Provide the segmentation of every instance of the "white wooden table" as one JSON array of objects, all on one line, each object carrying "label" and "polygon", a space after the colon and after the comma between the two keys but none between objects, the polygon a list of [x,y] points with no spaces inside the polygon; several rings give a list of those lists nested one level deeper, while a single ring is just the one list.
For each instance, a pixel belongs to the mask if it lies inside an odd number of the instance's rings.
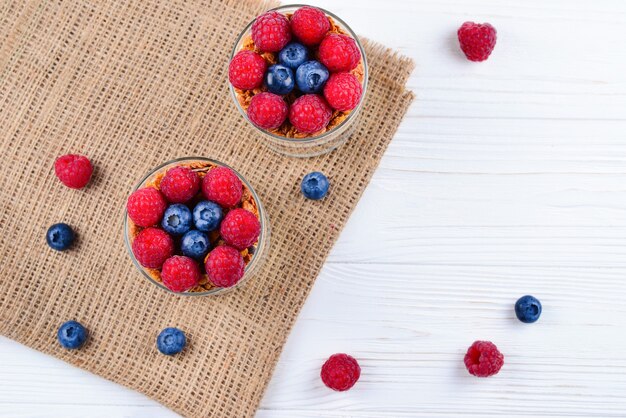
[{"label": "white wooden table", "polygon": [[[622,0],[429,1],[311,0],[345,18],[355,30],[413,57],[418,65],[408,85],[418,96],[323,270],[289,340],[257,418],[357,417],[518,417],[626,417],[626,97],[626,3]],[[0,417],[118,418],[178,416],[143,396],[0,337]],[[470,63],[461,56],[456,43],[456,29],[465,20],[488,21],[498,29],[498,43],[492,57],[485,63]],[[348,393],[335,393],[323,387],[317,375],[324,358],[335,352],[349,352],[359,359],[363,370],[360,382]],[[494,340],[506,356],[501,374],[488,380],[469,377],[462,364],[463,351],[476,339]],[[545,310],[538,324],[526,325],[516,321],[512,307],[517,298],[529,292],[542,300]]]}]

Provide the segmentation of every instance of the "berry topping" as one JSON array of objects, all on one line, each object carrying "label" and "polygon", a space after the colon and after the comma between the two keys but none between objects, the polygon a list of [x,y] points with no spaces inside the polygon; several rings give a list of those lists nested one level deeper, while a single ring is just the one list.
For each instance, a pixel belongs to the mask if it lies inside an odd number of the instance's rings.
[{"label": "berry topping", "polygon": [[72,320],[64,323],[60,326],[57,332],[57,337],[59,342],[64,348],[71,349],[75,349],[79,348],[84,344],[88,337],[88,333],[84,326],[78,322]]},{"label": "berry topping", "polygon": [[225,242],[237,249],[242,250],[250,246],[256,242],[260,233],[260,223],[256,215],[251,212],[241,208],[230,210],[220,225],[220,234]]},{"label": "berry topping", "polygon": [[200,179],[197,173],[193,171],[189,168],[184,166],[178,166],[167,171],[160,183],[160,190],[169,202],[176,203],[184,203],[192,199],[198,192],[200,188]]},{"label": "berry topping", "polygon": [[275,129],[281,126],[287,117],[288,111],[288,107],[282,97],[273,93],[265,92],[253,96],[247,110],[248,117],[253,124],[263,129]]},{"label": "berry topping", "polygon": [[88,158],[80,155],[72,154],[68,154],[57,158],[54,164],[55,174],[63,184],[70,188],[79,189],[84,187],[89,181],[93,172],[93,168]]},{"label": "berry topping", "polygon": [[53,249],[58,251],[62,251],[67,249],[71,246],[75,239],[75,235],[71,227],[64,223],[58,223],[51,226],[48,230],[46,234],[46,240],[49,246]]},{"label": "berry topping", "polygon": [[309,199],[316,200],[322,199],[327,194],[329,187],[329,182],[326,176],[320,172],[312,172],[303,177],[301,185],[301,190],[304,196]]},{"label": "berry topping", "polygon": [[303,133],[315,133],[320,131],[325,128],[328,124],[332,115],[332,110],[321,96],[314,94],[308,94],[302,96],[295,100],[290,109],[289,114],[289,119],[292,125],[299,131]]},{"label": "berry topping", "polygon": [[161,224],[163,229],[170,234],[179,236],[184,234],[190,230],[192,225],[192,215],[190,209],[182,203],[170,205],[165,212]]},{"label": "berry topping", "polygon": [[517,300],[515,304],[515,312],[517,317],[521,322],[528,323],[532,323],[536,322],[539,318],[541,314],[542,310],[542,306],[539,300],[534,297],[530,295],[526,295]]},{"label": "berry topping", "polygon": [[289,93],[293,90],[295,83],[294,77],[292,69],[280,64],[269,66],[265,78],[265,82],[269,91],[276,94],[285,95]]},{"label": "berry topping", "polygon": [[219,246],[210,252],[205,262],[205,266],[210,282],[215,286],[224,288],[234,286],[244,276],[244,261],[241,253],[232,247],[226,246]]},{"label": "berry topping", "polygon": [[158,224],[161,220],[168,203],[163,196],[157,189],[150,187],[145,187],[137,190],[130,195],[127,202],[127,210],[129,218],[137,225],[143,227],[148,227]]},{"label": "berry topping", "polygon": [[166,328],[158,335],[156,344],[158,349],[162,354],[169,355],[173,355],[181,352],[184,348],[186,344],[186,338],[184,332],[176,328],[170,327],[171,328]]},{"label": "berry topping", "polygon": [[350,71],[357,67],[361,58],[361,54],[355,40],[347,35],[339,34],[332,34],[326,36],[320,45],[319,50],[319,59],[331,72]]},{"label": "berry topping", "polygon": [[160,268],[167,259],[173,255],[174,249],[174,244],[172,238],[163,230],[151,227],[143,230],[138,234],[132,244],[132,252],[139,263],[146,268]]},{"label": "berry topping", "polygon": [[229,65],[229,79],[232,85],[236,88],[244,90],[251,90],[257,88],[262,84],[266,68],[266,61],[259,55],[252,51],[245,50],[237,53],[233,58]]},{"label": "berry topping", "polygon": [[217,167],[210,170],[204,178],[202,184],[202,191],[206,199],[210,200],[226,208],[230,208],[238,204],[241,200],[243,189],[242,183],[238,176],[229,168],[225,167]]},{"label": "berry topping", "polygon": [[257,17],[254,22],[251,28],[251,33],[252,39],[258,49],[263,52],[277,52],[284,48],[287,43],[291,40],[291,34],[289,20],[281,13],[274,11],[270,11]]},{"label": "berry topping", "polygon": [[210,242],[208,236],[203,232],[196,230],[191,230],[182,237],[181,244],[181,252],[186,256],[198,260],[203,260],[210,248]]},{"label": "berry topping", "polygon": [[468,349],[464,359],[465,366],[470,374],[479,377],[488,377],[497,374],[503,365],[504,363],[504,357],[493,343],[488,341],[475,341]]},{"label": "berry topping", "polygon": [[291,19],[291,28],[294,35],[305,45],[314,45],[319,44],[330,29],[330,22],[324,12],[317,8],[308,6],[304,6],[295,11]]},{"label": "berry topping", "polygon": [[354,109],[358,104],[361,98],[362,92],[362,85],[354,75],[346,72],[336,73],[331,75],[324,87],[324,95],[329,105],[334,109],[341,111],[348,111]]},{"label": "berry topping", "polygon": [[162,266],[161,278],[164,285],[173,292],[185,292],[197,286],[201,276],[199,268],[195,261],[188,257],[175,255],[167,259]]},{"label": "berry topping", "polygon": [[496,29],[488,23],[480,24],[472,22],[466,22],[459,28],[457,33],[461,49],[469,60],[478,62],[486,60],[490,55],[495,47],[497,36]]},{"label": "berry topping", "polygon": [[221,207],[216,203],[209,201],[201,201],[193,208],[193,221],[196,228],[201,231],[208,232],[215,230],[219,225],[223,217],[223,212]]},{"label": "berry topping", "polygon": [[345,391],[353,387],[360,377],[361,370],[357,361],[350,355],[340,353],[330,356],[329,358],[322,367],[320,375],[323,382],[326,386],[336,391]]},{"label": "berry topping", "polygon": [[279,63],[292,69],[295,70],[303,63],[308,60],[308,49],[303,45],[299,43],[293,42],[287,45],[284,49],[282,49],[278,55]]},{"label": "berry topping", "polygon": [[329,77],[329,71],[322,64],[317,61],[307,61],[298,67],[296,71],[296,82],[299,90],[304,93],[313,93],[320,92]]}]

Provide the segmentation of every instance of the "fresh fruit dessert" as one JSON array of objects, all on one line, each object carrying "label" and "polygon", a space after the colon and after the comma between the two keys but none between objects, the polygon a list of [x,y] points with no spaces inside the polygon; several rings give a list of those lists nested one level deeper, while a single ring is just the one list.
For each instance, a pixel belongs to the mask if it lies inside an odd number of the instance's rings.
[{"label": "fresh fruit dessert", "polygon": [[180,293],[214,293],[218,290],[235,286],[244,278],[252,264],[259,258],[258,250],[265,238],[262,230],[266,225],[260,202],[247,182],[232,169],[215,161],[205,159],[189,158],[169,163],[150,174],[127,199],[127,244],[136,263],[149,278],[173,292]]},{"label": "fresh fruit dessert", "polygon": [[366,68],[362,49],[358,41],[325,10],[308,6],[303,6],[296,9],[285,7],[269,11],[257,17],[244,34],[229,64],[229,77],[236,99],[252,124],[269,133],[288,138],[308,138],[315,137],[339,127],[361,103],[366,85]]}]

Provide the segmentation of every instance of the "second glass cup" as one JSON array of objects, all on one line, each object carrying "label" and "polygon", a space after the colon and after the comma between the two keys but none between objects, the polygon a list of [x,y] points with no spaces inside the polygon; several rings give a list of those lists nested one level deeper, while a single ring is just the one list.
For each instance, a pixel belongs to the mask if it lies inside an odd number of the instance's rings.
[{"label": "second glass cup", "polygon": [[[145,228],[138,225],[128,216],[128,209],[125,213],[124,226],[124,234],[126,246],[132,261],[145,278],[162,289],[172,293],[188,296],[197,296],[218,295],[242,286],[261,266],[269,249],[270,229],[267,216],[259,198],[249,182],[235,170],[225,164],[218,161],[200,157],[187,157],[170,161],[158,166],[145,175],[137,184],[133,190],[133,193],[142,188],[158,188],[167,171],[176,167],[187,167],[197,174],[202,179],[211,170],[218,167],[227,167],[241,180],[243,191],[241,202],[238,206],[255,214],[260,222],[260,231],[257,242],[241,252],[245,264],[243,277],[234,286],[226,288],[213,286],[204,270],[204,262],[206,258],[197,262],[201,272],[201,278],[198,285],[186,292],[173,292],[163,284],[160,268],[149,268],[142,265],[133,251],[133,243],[138,236]],[[222,242],[217,230],[207,233],[211,243],[210,251]],[[180,254],[181,237],[174,237],[174,255]],[[204,198],[198,196],[186,204],[191,208]],[[161,228],[157,224],[156,228]]]},{"label": "second glass cup", "polygon": [[[349,111],[340,111],[334,110],[330,121],[326,129],[312,134],[299,134],[289,123],[288,119],[280,129],[274,130],[267,130],[260,128],[251,122],[247,113],[247,107],[250,101],[251,97],[266,90],[264,86],[258,89],[244,91],[236,88],[229,82],[231,94],[236,106],[241,114],[251,125],[257,138],[276,152],[293,157],[310,157],[320,155],[331,151],[343,144],[350,138],[354,131],[367,93],[368,79],[368,67],[364,49],[357,36],[347,24],[334,14],[323,9],[317,8],[327,16],[331,24],[330,34],[339,34],[347,36],[354,40],[360,52],[361,58],[357,68],[351,71],[361,82],[362,93],[359,101],[355,108]],[[243,50],[253,50],[260,53],[253,43],[251,35],[252,21],[245,28],[239,36],[232,51],[230,61],[239,52]],[[294,12],[305,5],[287,5],[270,10],[270,12],[278,12],[290,19]],[[277,53],[264,52],[260,55],[270,64],[278,62]],[[295,95],[291,92],[286,98],[288,102],[293,100]]]}]

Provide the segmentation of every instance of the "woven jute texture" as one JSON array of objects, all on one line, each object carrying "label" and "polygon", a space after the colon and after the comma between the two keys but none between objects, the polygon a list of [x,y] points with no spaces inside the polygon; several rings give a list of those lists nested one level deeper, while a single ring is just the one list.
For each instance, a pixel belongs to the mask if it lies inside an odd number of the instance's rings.
[{"label": "woven jute texture", "polygon": [[[274,4],[237,0],[179,1],[175,0],[105,1],[17,0],[0,2],[0,114],[1,118],[0,221],[0,332],[9,338],[141,392],[187,417],[248,417],[254,415],[289,332],[326,257],[367,184],[413,97],[404,87],[413,63],[373,43],[365,42],[371,70],[369,91],[357,131],[348,144],[326,156],[298,160],[277,155],[257,141],[230,99],[227,83],[227,61],[238,32],[256,15]],[[271,250],[262,270],[241,289],[222,296],[193,298],[168,294],[143,278],[129,259],[123,240],[123,216],[126,197],[140,177],[159,163],[183,156],[209,156],[233,166],[252,183],[267,210],[271,226]],[[55,157],[69,152],[90,156],[96,168],[91,183],[83,190],[69,190],[54,177],[53,164]],[[55,339],[58,326],[69,318],[82,322],[90,331],[90,341],[82,350],[64,351]],[[181,355],[170,357],[159,354],[154,344],[158,332],[169,325],[185,330],[190,344]],[[55,252],[46,246],[45,233],[50,224],[67,221],[80,235],[76,247],[66,252]],[[298,188],[303,175],[315,169],[327,173],[332,184],[329,196],[321,201],[306,201]]]}]

